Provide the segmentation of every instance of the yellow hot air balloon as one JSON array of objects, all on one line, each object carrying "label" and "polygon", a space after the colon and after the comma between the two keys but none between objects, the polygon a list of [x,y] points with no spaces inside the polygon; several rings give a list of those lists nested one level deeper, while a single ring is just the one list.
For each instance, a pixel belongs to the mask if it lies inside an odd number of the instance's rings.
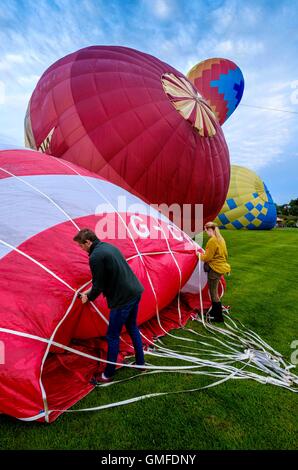
[{"label": "yellow hot air balloon", "polygon": [[239,229],[243,228],[250,229],[272,229],[276,224],[276,216],[277,218],[276,208],[272,198],[265,184],[256,173],[244,167],[236,165],[231,165],[231,175],[229,188],[226,201],[215,221],[220,228],[231,229]]}]

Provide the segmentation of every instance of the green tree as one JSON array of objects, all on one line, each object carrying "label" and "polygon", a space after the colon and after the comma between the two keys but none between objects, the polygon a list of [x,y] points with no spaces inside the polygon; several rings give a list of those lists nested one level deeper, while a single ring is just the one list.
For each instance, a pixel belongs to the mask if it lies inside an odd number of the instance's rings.
[{"label": "green tree", "polygon": [[281,206],[281,214],[284,215],[289,215],[289,205],[287,204],[285,204]]},{"label": "green tree", "polygon": [[298,198],[296,199],[294,199],[290,201],[289,206],[289,214],[294,216],[298,216]]}]

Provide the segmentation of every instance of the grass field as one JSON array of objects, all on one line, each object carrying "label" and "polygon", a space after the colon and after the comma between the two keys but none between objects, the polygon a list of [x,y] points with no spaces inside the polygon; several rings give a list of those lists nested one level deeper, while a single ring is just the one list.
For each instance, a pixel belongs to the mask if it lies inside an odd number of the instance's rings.
[{"label": "grass field", "polygon": [[[51,425],[15,421],[7,416],[0,416],[0,449],[70,449],[139,450],[266,449],[298,449],[297,395],[287,390],[250,381],[239,381],[231,380],[217,387],[197,392],[163,396],[100,412],[65,414]],[[236,231],[223,233],[229,250],[232,273],[227,279],[227,291],[223,302],[231,306],[231,314],[253,330],[289,360],[292,353],[291,343],[298,338],[297,316],[298,294],[298,259],[297,255],[298,229],[277,229],[269,232]],[[75,408],[92,407],[148,393],[194,388],[210,383],[210,379],[175,373],[171,374],[141,375],[136,379],[106,388],[98,388],[78,404]],[[129,370],[118,371],[118,379],[133,375]]]}]

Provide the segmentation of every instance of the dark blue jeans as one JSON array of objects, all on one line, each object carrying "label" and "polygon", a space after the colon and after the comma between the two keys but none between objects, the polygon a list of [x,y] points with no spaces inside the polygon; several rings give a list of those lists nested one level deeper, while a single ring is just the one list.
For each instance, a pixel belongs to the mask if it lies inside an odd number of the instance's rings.
[{"label": "dark blue jeans", "polygon": [[[136,323],[139,302],[142,296],[138,296],[122,307],[117,308],[110,310],[110,317],[107,335],[108,347],[108,351],[107,360],[116,364],[119,351],[120,335],[124,324],[132,340],[135,352],[136,362],[137,365],[144,365],[144,358],[143,347],[139,330]],[[114,375],[116,366],[112,364],[107,364],[104,373],[106,377],[110,377]]]}]

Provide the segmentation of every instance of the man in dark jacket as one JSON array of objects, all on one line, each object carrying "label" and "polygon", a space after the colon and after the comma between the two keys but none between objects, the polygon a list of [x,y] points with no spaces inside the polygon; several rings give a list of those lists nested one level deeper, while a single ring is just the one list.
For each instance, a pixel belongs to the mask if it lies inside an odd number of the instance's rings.
[{"label": "man in dark jacket", "polygon": [[87,291],[81,294],[81,299],[83,304],[89,301],[94,301],[102,292],[107,300],[108,306],[111,310],[107,335],[108,347],[107,364],[104,373],[95,376],[92,380],[93,383],[102,382],[110,382],[113,378],[115,371],[119,347],[121,331],[124,325],[129,333],[133,343],[137,365],[144,365],[144,356],[142,343],[140,333],[136,323],[139,302],[144,288],[135,275],[124,257],[118,248],[109,243],[100,241],[94,232],[87,228],[79,231],[74,239],[84,251],[88,252],[90,268],[92,273],[92,287]]}]

